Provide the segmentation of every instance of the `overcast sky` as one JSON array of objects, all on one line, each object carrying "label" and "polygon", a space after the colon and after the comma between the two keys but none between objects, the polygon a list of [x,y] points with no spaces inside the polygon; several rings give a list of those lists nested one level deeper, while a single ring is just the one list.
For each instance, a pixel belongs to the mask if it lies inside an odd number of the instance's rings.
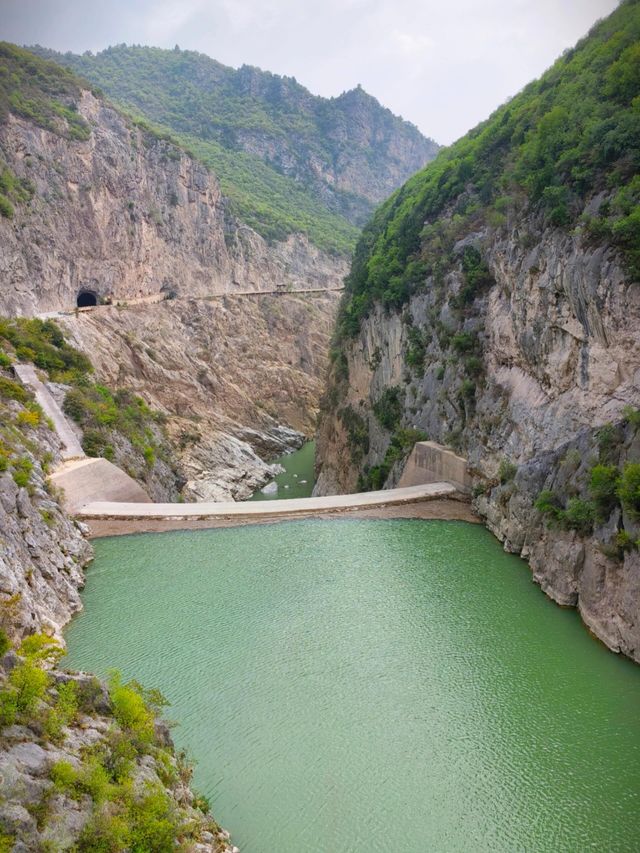
[{"label": "overcast sky", "polygon": [[247,63],[281,74],[293,76],[317,95],[337,95],[359,83],[390,109],[416,124],[425,134],[445,144],[459,137],[551,64],[556,57],[590,29],[593,23],[616,8],[617,0],[311,0],[105,0],[0,0],[0,38],[22,44],[36,43],[62,51],[94,51],[122,42],[197,50],[235,67]]}]

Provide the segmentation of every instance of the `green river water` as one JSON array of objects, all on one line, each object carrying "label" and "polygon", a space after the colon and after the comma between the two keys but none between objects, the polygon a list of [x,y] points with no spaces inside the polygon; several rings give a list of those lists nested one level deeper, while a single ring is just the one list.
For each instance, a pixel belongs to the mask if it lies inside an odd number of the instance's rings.
[{"label": "green river water", "polygon": [[305,498],[312,496],[314,481],[315,441],[309,441],[296,451],[281,456],[274,461],[282,466],[285,470],[277,476],[274,481],[278,486],[277,492],[270,494],[265,494],[260,490],[256,491],[249,500],[264,500]]},{"label": "green river water", "polygon": [[105,673],[110,667],[163,690],[173,704],[168,715],[180,723],[174,738],[198,759],[194,784],[211,798],[213,812],[243,853],[447,853],[451,851],[499,851],[631,853],[640,850],[640,668],[608,652],[588,635],[575,612],[558,608],[532,583],[527,565],[508,554],[482,526],[442,521],[307,520],[218,530],[129,536],[96,541],[96,560],[88,572],[83,611],[68,629],[69,665]]}]

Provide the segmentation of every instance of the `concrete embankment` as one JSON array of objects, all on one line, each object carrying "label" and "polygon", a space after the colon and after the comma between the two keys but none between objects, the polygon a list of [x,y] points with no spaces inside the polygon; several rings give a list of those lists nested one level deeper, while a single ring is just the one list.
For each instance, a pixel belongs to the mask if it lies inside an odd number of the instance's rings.
[{"label": "concrete embankment", "polygon": [[71,515],[78,515],[83,507],[95,501],[107,498],[114,502],[131,502],[150,505],[151,499],[138,483],[123,471],[105,458],[86,458],[71,461],[64,464],[50,476],[51,483],[64,492],[64,507]]},{"label": "concrete embankment", "polygon": [[215,518],[233,518],[250,519],[330,513],[339,511],[363,509],[454,497],[457,493],[456,488],[448,483],[433,483],[403,488],[355,494],[259,502],[207,502],[182,504],[99,501],[85,504],[76,514],[83,519],[148,519],[152,518],[174,520],[178,523],[188,519]]}]

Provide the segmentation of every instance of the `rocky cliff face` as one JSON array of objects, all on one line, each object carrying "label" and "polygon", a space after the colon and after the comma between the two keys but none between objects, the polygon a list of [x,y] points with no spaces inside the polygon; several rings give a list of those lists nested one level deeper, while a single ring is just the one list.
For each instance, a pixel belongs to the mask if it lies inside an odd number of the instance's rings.
[{"label": "rocky cliff face", "polygon": [[126,387],[140,395],[154,408],[168,415],[167,427],[174,449],[174,461],[186,482],[183,494],[191,500],[225,500],[246,498],[276,473],[269,460],[300,445],[304,436],[312,435],[325,374],[330,335],[337,305],[337,294],[226,297],[209,301],[178,299],[154,305],[140,305],[124,310],[105,306],[77,317],[65,317],[59,321],[77,347],[90,354],[98,376],[113,387]]},{"label": "rocky cliff face", "polygon": [[81,607],[79,591],[84,583],[84,570],[93,555],[82,526],[72,521],[46,478],[46,471],[60,461],[60,444],[54,432],[42,421],[28,396],[0,367],[0,847],[20,851],[51,849],[97,850],[108,839],[112,849],[122,849],[140,833],[153,850],[172,844],[174,836],[208,853],[232,853],[238,849],[229,844],[229,837],[207,813],[205,802],[190,790],[191,765],[175,753],[167,725],[157,717],[152,693],[114,681],[108,685],[91,676],[53,669],[61,653],[62,629]]},{"label": "rocky cliff face", "polygon": [[[44,426],[27,431],[23,438],[20,431],[13,432],[13,458],[22,462],[23,467],[29,469],[28,481],[18,485],[9,466],[0,476],[0,625],[14,641],[28,634],[45,630],[60,638],[63,627],[81,606],[79,591],[84,582],[84,568],[92,556],[92,551],[79,526],[66,517],[55,496],[49,493],[43,468],[59,462],[59,443],[54,433]],[[10,402],[3,414],[5,429],[23,407],[16,402]]]},{"label": "rocky cliff face", "polygon": [[[640,566],[635,548],[611,557],[611,545],[622,525],[620,508],[596,526],[595,535],[549,525],[533,505],[541,492],[549,489],[559,496],[589,498],[589,470],[599,463],[621,467],[640,458],[639,434],[623,419],[626,407],[640,408],[640,289],[628,281],[615,252],[602,246],[594,247],[559,230],[545,229],[534,218],[501,235],[492,231],[476,232],[455,248],[460,259],[468,246],[482,246],[491,280],[465,317],[452,307],[467,281],[461,262],[439,286],[432,280],[399,311],[374,310],[363,322],[358,337],[344,347],[345,365],[335,364],[318,435],[318,494],[350,491],[367,486],[384,461],[395,430],[417,428],[433,440],[453,446],[467,456],[477,484],[475,505],[507,548],[528,558],[536,580],[558,603],[578,606],[588,626],[610,646],[640,661],[640,639],[637,616],[640,587]],[[389,388],[397,392],[398,418],[391,430],[380,422],[380,404]],[[611,423],[618,423],[612,455],[602,455],[598,435]],[[403,466],[397,464],[387,473],[386,486],[394,486]],[[640,531],[629,516],[623,525],[632,542]]]},{"label": "rocky cliff face", "polygon": [[118,112],[84,90],[76,109],[92,130],[87,140],[72,141],[12,113],[0,127],[0,154],[13,175],[30,183],[34,194],[29,202],[17,205],[12,219],[0,218],[0,237],[3,247],[0,269],[4,284],[0,300],[0,311],[6,315],[31,314],[72,308],[83,289],[118,302],[167,292],[199,297],[236,290],[267,290],[340,286],[346,261],[322,253],[301,236],[292,236],[286,241],[272,246],[230,215],[216,180],[204,167],[175,147],[132,126]]},{"label": "rocky cliff face", "polygon": [[[338,337],[318,435],[318,493],[395,485],[409,441],[425,435],[466,455],[475,479],[475,505],[507,548],[529,558],[535,580],[559,603],[577,606],[589,627],[608,645],[640,661],[639,499],[640,345],[639,233],[636,227],[639,149],[624,129],[638,121],[634,109],[638,80],[630,76],[640,31],[640,4],[629,0],[544,75],[412,179],[376,212],[357,248],[339,318]],[[591,127],[588,143],[582,129]]]},{"label": "rocky cliff face", "polygon": [[[337,303],[334,295],[278,296],[206,301],[216,293],[335,288],[341,286],[346,260],[322,252],[299,234],[272,245],[232,216],[215,177],[183,151],[138,128],[87,90],[79,92],[75,117],[86,124],[86,139],[69,140],[62,127],[46,127],[11,111],[0,125],[0,150],[6,175],[30,192],[15,201],[13,217],[0,217],[0,237],[2,241],[0,313],[29,315],[72,309],[81,290],[130,308],[126,310],[99,308],[94,315],[69,316],[65,322],[76,343],[90,356],[99,376],[115,388],[135,389],[143,398],[171,416],[170,432],[175,438],[174,451],[188,499],[243,499],[275,474],[269,459],[296,447],[313,432],[331,327]],[[145,481],[154,498],[175,498],[174,477],[168,473],[167,483]]]}]

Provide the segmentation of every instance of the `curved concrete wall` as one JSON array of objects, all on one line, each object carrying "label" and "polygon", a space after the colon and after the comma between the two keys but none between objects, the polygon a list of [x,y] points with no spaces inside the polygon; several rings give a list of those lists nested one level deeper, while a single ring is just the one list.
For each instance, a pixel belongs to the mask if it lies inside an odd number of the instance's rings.
[{"label": "curved concrete wall", "polygon": [[408,459],[398,484],[399,488],[438,482],[446,482],[452,484],[460,491],[467,494],[471,493],[471,479],[468,469],[467,460],[448,448],[434,442],[427,441],[416,443]]}]

